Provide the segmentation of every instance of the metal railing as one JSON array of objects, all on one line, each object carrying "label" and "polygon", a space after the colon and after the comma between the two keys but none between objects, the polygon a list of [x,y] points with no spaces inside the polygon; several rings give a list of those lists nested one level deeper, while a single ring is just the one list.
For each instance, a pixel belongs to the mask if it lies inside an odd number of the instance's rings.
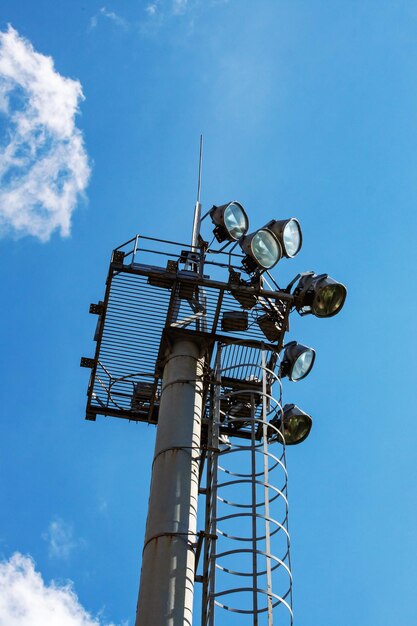
[{"label": "metal railing", "polygon": [[[94,419],[97,414],[111,415],[138,421],[156,423],[158,418],[158,400],[166,340],[170,333],[195,333],[203,335],[208,345],[220,340],[226,342],[229,337],[232,345],[225,352],[226,361],[244,363],[267,340],[262,327],[262,319],[267,311],[273,310],[277,316],[278,339],[274,344],[276,352],[281,349],[292,303],[291,296],[285,292],[273,291],[276,287],[254,290],[236,283],[213,280],[203,273],[187,270],[190,254],[201,260],[194,264],[202,268],[209,263],[211,269],[233,268],[230,260],[241,259],[241,255],[202,248],[194,253],[189,245],[137,235],[113,251],[104,298],[91,312],[99,315],[95,336],[96,348],[94,359],[84,359],[85,367],[92,367],[86,414],[88,419]],[[234,370],[233,377],[244,379],[249,369],[242,365],[240,370]],[[165,256],[165,268],[148,262],[161,262],[161,255]],[[151,391],[152,382],[152,392],[147,403],[145,389]],[[233,315],[239,315],[235,324]],[[250,309],[245,303],[250,299]],[[207,365],[211,364],[210,354]]]}]

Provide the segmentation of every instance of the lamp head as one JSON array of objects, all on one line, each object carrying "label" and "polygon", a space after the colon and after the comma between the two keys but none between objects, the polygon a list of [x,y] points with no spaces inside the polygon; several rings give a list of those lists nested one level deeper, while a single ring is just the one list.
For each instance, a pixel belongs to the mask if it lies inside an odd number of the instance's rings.
[{"label": "lamp head", "polygon": [[215,225],[214,232],[216,238],[220,243],[226,240],[233,241],[237,241],[247,232],[249,225],[248,217],[242,206],[239,202],[233,201],[220,206],[213,206],[210,212],[210,217]]},{"label": "lamp head", "polygon": [[291,258],[296,256],[300,250],[302,245],[302,233],[300,225],[297,219],[293,218],[291,218],[284,220],[271,220],[265,227],[275,235],[280,243],[282,249],[283,255],[288,258]]},{"label": "lamp head", "polygon": [[285,404],[277,417],[271,422],[283,433],[285,444],[288,445],[295,445],[303,442],[309,436],[312,426],[312,417],[306,413],[294,404]]},{"label": "lamp head", "polygon": [[243,262],[244,269],[250,273],[260,270],[262,271],[270,269],[276,265],[282,255],[281,245],[275,235],[268,229],[262,228],[255,232],[244,237],[240,243],[241,248],[245,255]]},{"label": "lamp head", "polygon": [[316,354],[314,349],[303,345],[294,341],[287,344],[284,348],[284,354],[281,363],[281,369],[280,373],[281,377],[287,376],[290,381],[296,382],[306,377],[310,372],[314,364]]},{"label": "lamp head", "polygon": [[301,276],[298,284],[294,291],[294,295],[296,299],[295,305],[297,310],[301,315],[312,314],[318,317],[331,317],[337,314],[343,308],[347,293],[347,289],[343,284],[336,281],[326,274],[317,275],[312,272]]}]

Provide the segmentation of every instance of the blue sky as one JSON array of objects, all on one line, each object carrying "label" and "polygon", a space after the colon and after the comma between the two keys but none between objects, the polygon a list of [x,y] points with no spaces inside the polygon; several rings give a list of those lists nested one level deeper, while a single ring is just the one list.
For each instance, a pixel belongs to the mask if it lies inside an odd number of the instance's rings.
[{"label": "blue sky", "polygon": [[[295,621],[298,626],[383,626],[416,624],[416,463],[415,354],[417,157],[417,12],[416,3],[387,1],[163,0],[98,2],[3,0],[0,10],[0,227],[3,276],[0,455],[0,583],[21,598],[23,585],[39,603],[40,623],[53,623],[43,599],[52,579],[58,586],[73,580],[75,617],[62,616],[59,625],[133,624],[155,430],[106,417],[92,423],[83,421],[88,371],[79,368],[79,357],[93,355],[94,322],[87,307],[102,296],[111,250],[137,233],[188,240],[195,198],[199,133],[204,132],[203,208],[237,198],[245,207],[255,228],[272,218],[298,217],[305,237],[300,255],[273,271],[283,285],[301,270],[328,272],[348,286],[349,294],[342,314],[330,320],[294,319],[290,337],[317,348],[317,358],[312,375],[297,385],[285,384],[284,399],[310,411],[315,425],[307,442],[288,451]],[[12,621],[0,599],[0,624],[22,626]],[[31,555],[37,575],[24,556],[15,555]]]}]

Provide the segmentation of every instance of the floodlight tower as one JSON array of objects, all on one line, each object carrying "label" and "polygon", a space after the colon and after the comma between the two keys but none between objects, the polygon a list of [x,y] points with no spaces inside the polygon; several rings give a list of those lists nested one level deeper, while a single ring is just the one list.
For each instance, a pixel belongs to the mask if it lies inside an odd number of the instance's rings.
[{"label": "floodlight tower", "polygon": [[[230,611],[254,626],[281,624],[273,619],[280,607],[284,607],[289,624],[293,624],[291,598],[292,580],[289,550],[286,446],[303,442],[311,430],[312,418],[294,404],[282,405],[282,380],[299,381],[309,374],[315,361],[316,351],[295,341],[284,344],[291,311],[327,318],[342,310],[347,289],[326,274],[299,274],[285,289],[280,287],[269,272],[283,257],[292,258],[300,251],[303,236],[297,219],[273,220],[248,235],[249,219],[242,205],[236,201],[214,206],[202,217],[200,200],[202,144],[201,137],[198,188],[191,245],[137,235],[113,251],[103,301],[90,305],[90,312],[99,316],[94,340],[97,344],[94,358],[82,358],[81,365],[92,369],[88,389],[86,419],[95,420],[98,413],[157,425],[157,430],[142,564],[136,626],[192,626],[194,583],[202,583],[201,626],[214,626],[217,607]],[[215,249],[201,237],[200,226],[208,216],[213,221],[215,238],[223,247]],[[205,499],[205,528],[197,531],[197,508],[199,497]],[[212,280],[204,271],[213,265],[228,275],[226,281]],[[162,257],[167,259],[165,267],[144,261]],[[233,576],[243,577],[245,584],[236,586],[228,580]],[[279,488],[271,482],[274,472],[278,474]],[[273,555],[272,544],[279,545],[280,556]],[[274,383],[279,390],[277,399],[272,391]],[[276,577],[283,591],[274,587]],[[240,457],[245,471],[235,461]]]}]

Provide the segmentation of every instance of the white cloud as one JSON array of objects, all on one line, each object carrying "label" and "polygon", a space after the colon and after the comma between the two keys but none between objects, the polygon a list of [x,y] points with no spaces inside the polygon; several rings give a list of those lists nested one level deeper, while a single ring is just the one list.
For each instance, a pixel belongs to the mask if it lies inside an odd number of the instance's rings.
[{"label": "white cloud", "polygon": [[32,559],[17,552],[8,560],[0,562],[0,626],[114,626],[114,624],[104,624],[99,617],[95,617],[88,613],[80,603],[71,582],[64,585],[60,585],[53,581],[49,584],[45,583],[40,573],[35,570],[35,565]]},{"label": "white cloud", "polygon": [[0,119],[5,129],[0,139],[0,235],[11,234],[17,236],[32,235],[46,242],[55,230],[59,230],[62,236],[69,236],[72,214],[88,183],[90,171],[82,134],[74,123],[79,103],[83,98],[81,85],[78,81],[62,76],[55,70],[52,58],[36,52],[30,42],[21,37],[10,25],[6,32],[0,32]]},{"label": "white cloud", "polygon": [[83,544],[83,541],[76,541],[74,537],[73,529],[72,525],[59,518],[56,518],[50,522],[48,529],[42,536],[43,539],[48,542],[48,552],[50,557],[61,559],[68,559],[72,551],[78,546]]},{"label": "white cloud", "polygon": [[90,21],[90,28],[94,29],[97,27],[99,19],[102,17],[106,18],[113,22],[117,25],[125,29],[128,28],[128,22],[123,18],[113,11],[109,10],[104,6],[100,8],[97,14],[92,17]]},{"label": "white cloud", "polygon": [[173,0],[172,5],[172,12],[174,15],[178,15],[183,14],[187,11],[188,1],[189,0]]},{"label": "white cloud", "polygon": [[145,10],[149,16],[152,16],[156,14],[158,7],[158,2],[153,2],[146,6]]}]

